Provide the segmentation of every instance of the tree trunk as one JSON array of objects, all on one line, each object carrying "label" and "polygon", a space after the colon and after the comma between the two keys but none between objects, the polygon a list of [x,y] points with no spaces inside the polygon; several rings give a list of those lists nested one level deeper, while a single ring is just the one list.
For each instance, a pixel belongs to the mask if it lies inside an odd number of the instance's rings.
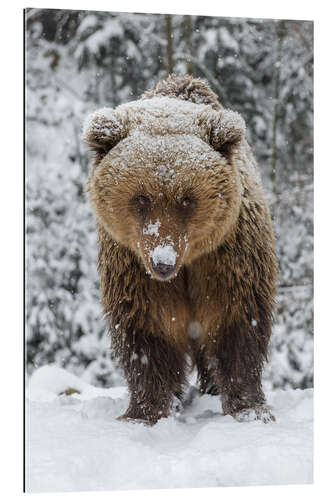
[{"label": "tree trunk", "polygon": [[271,173],[272,183],[272,187],[274,195],[277,196],[277,145],[277,129],[279,117],[279,105],[278,101],[279,97],[280,85],[281,63],[282,45],[284,33],[284,25],[282,21],[280,21],[277,28],[277,43],[275,65],[274,72],[275,70],[274,81],[274,104],[273,111],[272,134],[272,169]]},{"label": "tree trunk", "polygon": [[172,74],[174,70],[173,53],[173,43],[172,22],[172,16],[170,15],[166,15],[166,24],[167,46],[167,66],[168,74]]},{"label": "tree trunk", "polygon": [[187,74],[192,75],[193,73],[192,52],[192,29],[191,16],[186,15],[184,19],[184,36],[186,47],[186,52],[188,55],[189,59],[187,59],[186,69],[187,73]]}]

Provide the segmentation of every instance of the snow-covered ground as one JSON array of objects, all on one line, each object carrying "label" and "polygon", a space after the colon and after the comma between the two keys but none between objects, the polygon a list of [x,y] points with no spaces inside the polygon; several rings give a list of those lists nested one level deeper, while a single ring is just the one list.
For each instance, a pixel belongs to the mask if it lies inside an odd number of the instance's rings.
[{"label": "snow-covered ground", "polygon": [[[219,398],[207,395],[195,397],[192,403],[179,414],[161,420],[153,427],[115,420],[127,407],[128,396],[126,388],[97,389],[87,384],[65,370],[54,367],[44,367],[37,370],[30,379],[27,393],[26,416],[26,483],[28,492],[194,487],[294,484],[312,483],[312,447],[313,389],[301,390],[275,391],[266,395],[277,419],[276,423],[265,424],[259,421],[239,423],[230,417],[221,415]],[[79,390],[80,394],[58,395],[69,388]]]}]

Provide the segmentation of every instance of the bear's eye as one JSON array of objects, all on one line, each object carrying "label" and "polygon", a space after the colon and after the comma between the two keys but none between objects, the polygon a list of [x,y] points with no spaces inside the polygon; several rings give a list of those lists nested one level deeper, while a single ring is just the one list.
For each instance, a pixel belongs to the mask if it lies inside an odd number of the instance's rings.
[{"label": "bear's eye", "polygon": [[182,199],[181,203],[184,208],[185,206],[185,208],[190,206],[191,205],[191,201],[193,201],[188,197],[186,197]]},{"label": "bear's eye", "polygon": [[196,203],[195,199],[189,196],[184,196],[180,201],[180,205],[183,209],[188,210],[192,210],[195,208],[196,204]]},{"label": "bear's eye", "polygon": [[148,197],[141,195],[136,198],[136,200],[137,204],[141,207],[143,208],[151,206],[150,205],[150,199]]},{"label": "bear's eye", "polygon": [[146,196],[142,195],[138,195],[131,200],[131,203],[132,209],[142,217],[147,213],[150,208],[151,204],[151,200]]}]

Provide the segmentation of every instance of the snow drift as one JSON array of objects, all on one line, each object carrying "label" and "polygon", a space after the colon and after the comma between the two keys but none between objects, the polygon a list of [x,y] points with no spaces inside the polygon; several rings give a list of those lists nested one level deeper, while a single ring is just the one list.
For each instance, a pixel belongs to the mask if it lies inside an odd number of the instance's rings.
[{"label": "snow drift", "polygon": [[[95,388],[66,371],[55,367],[46,366],[37,370],[30,379],[27,393],[26,416],[26,483],[28,492],[98,490],[154,488],[207,487],[257,485],[299,484],[312,482],[312,416],[313,389],[280,391],[267,393],[268,403],[273,407],[277,423],[264,424],[260,421],[239,423],[230,417],[221,414],[219,397],[213,396],[195,396],[191,404],[182,411],[166,419],[162,419],[153,427],[115,420],[127,407],[127,390],[123,387],[104,389]],[[64,393],[69,389],[73,392],[69,396]]]}]

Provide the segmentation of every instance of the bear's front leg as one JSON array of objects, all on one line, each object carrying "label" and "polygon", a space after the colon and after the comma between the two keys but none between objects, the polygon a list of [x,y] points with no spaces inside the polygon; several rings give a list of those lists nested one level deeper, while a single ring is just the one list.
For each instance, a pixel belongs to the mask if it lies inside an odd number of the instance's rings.
[{"label": "bear's front leg", "polygon": [[275,420],[266,402],[261,383],[262,368],[266,357],[268,338],[262,330],[268,327],[263,322],[262,326],[254,320],[247,322],[244,318],[241,323],[235,318],[232,324],[226,325],[217,334],[211,343],[212,360],[215,365],[215,378],[222,400],[222,407],[224,414],[231,414],[237,421],[260,420],[266,423]]},{"label": "bear's front leg", "polygon": [[115,352],[123,369],[128,385],[130,396],[130,402],[127,411],[119,418],[143,422],[149,425],[155,424],[160,418],[168,416],[175,396],[180,399],[182,395],[182,389],[185,379],[185,357],[170,340],[164,338],[160,335],[133,329],[129,331],[117,332],[117,336],[114,340]]}]

